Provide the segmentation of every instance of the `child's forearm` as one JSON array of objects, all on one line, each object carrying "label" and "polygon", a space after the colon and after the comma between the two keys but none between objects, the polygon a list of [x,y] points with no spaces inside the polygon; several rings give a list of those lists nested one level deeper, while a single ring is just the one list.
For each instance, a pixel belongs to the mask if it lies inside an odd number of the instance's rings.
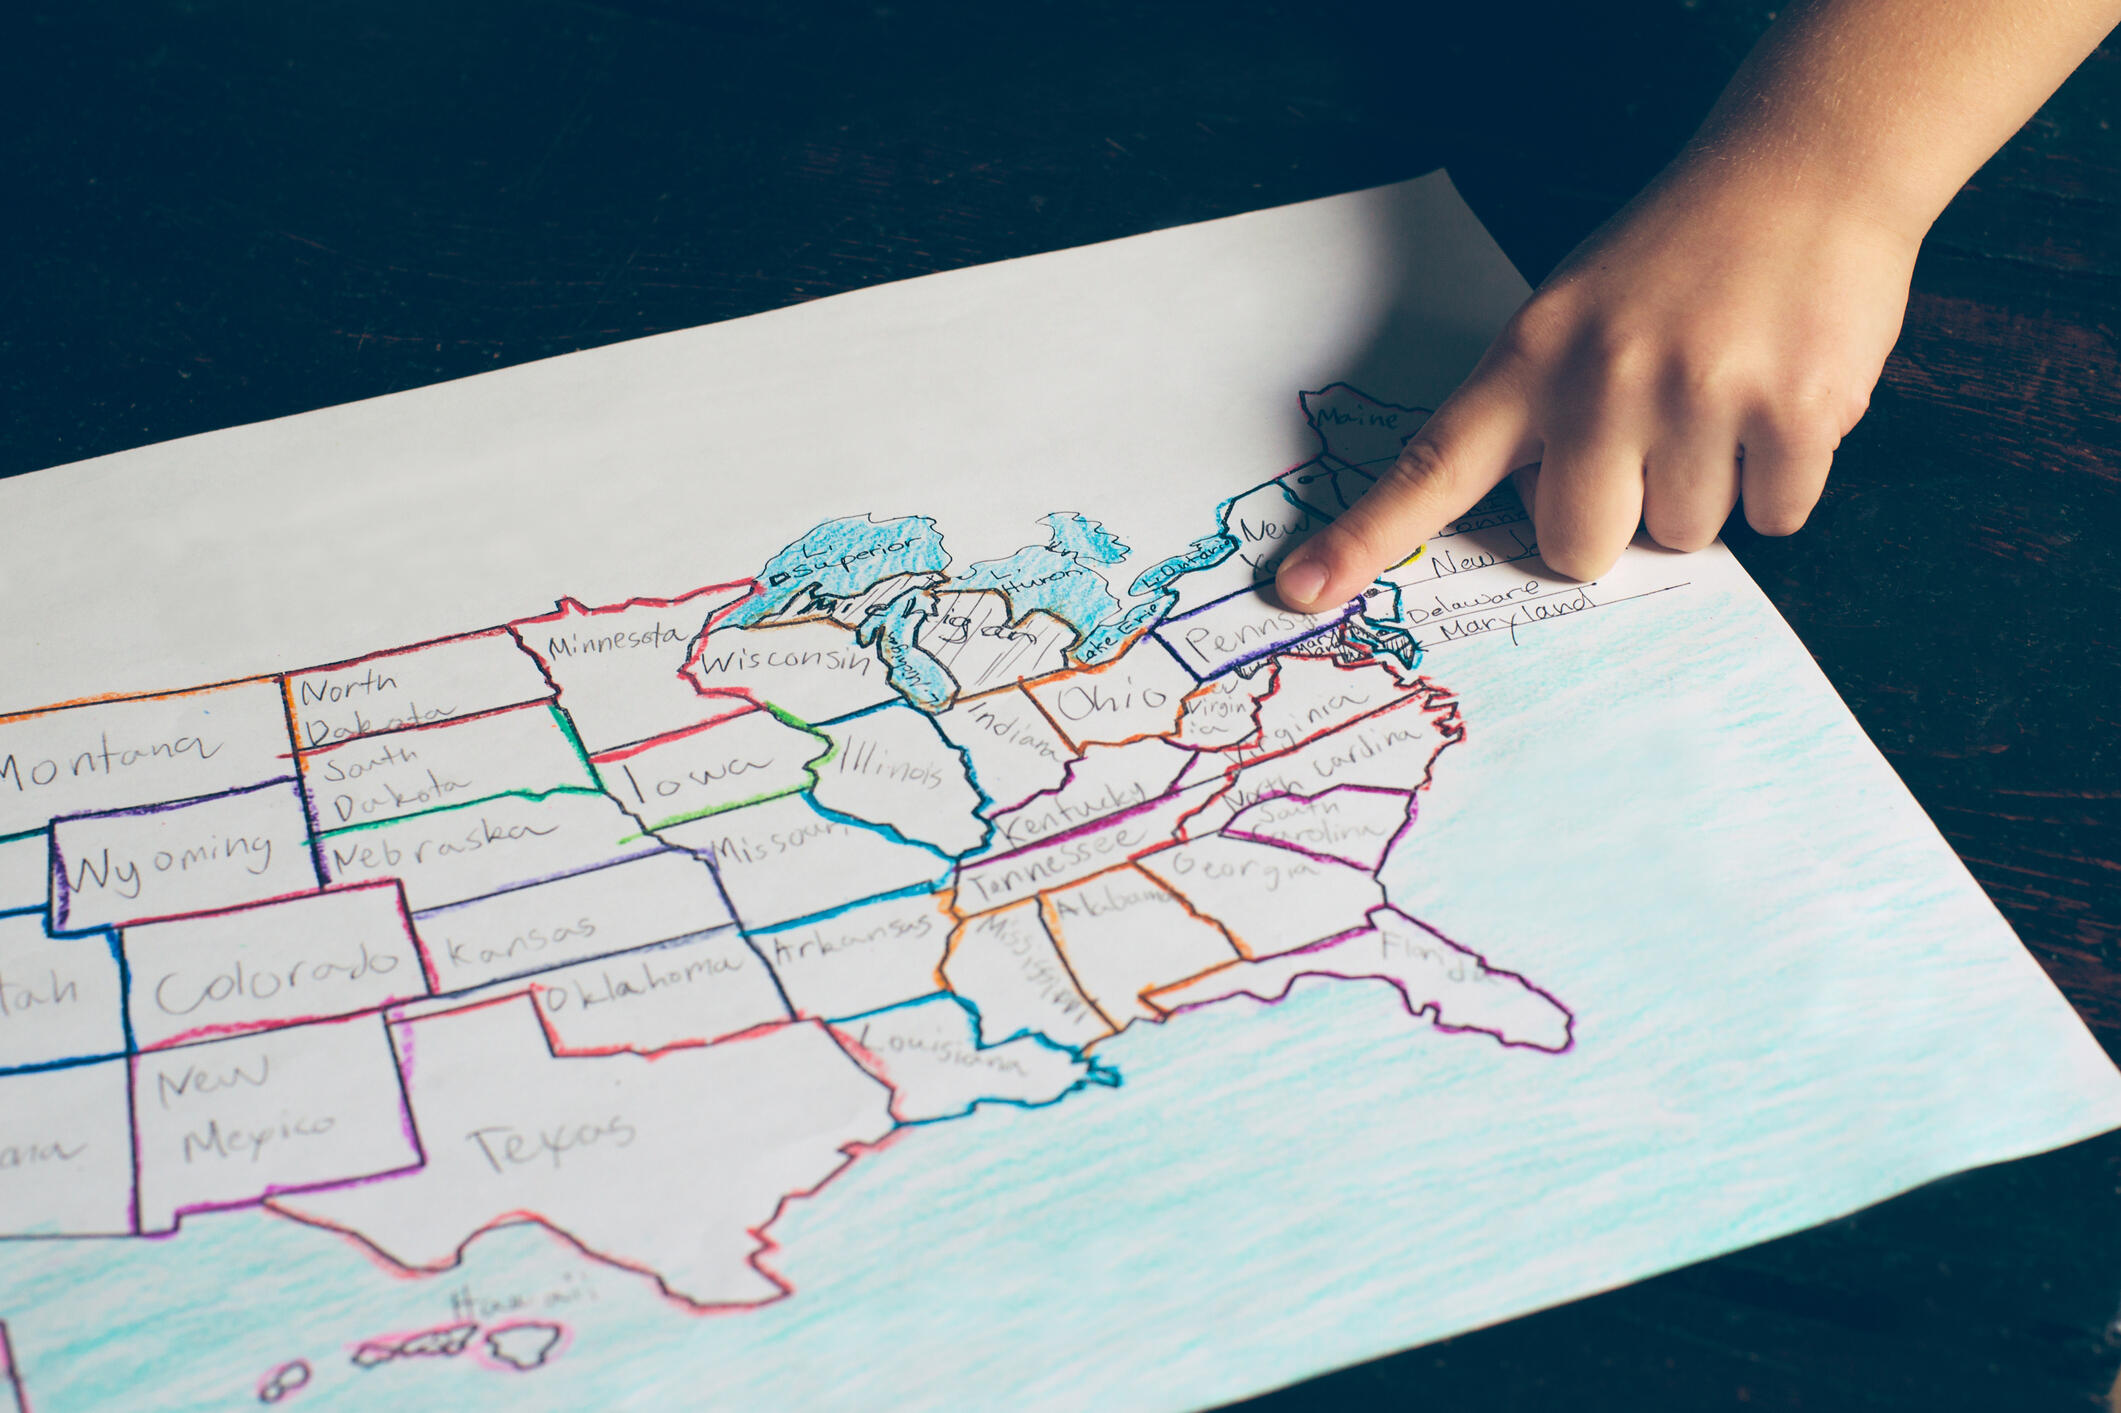
[{"label": "child's forearm", "polygon": [[1709,167],[1766,184],[1800,203],[1847,204],[1918,239],[1968,178],[2015,132],[2121,19],[2121,0],[1806,0],[1779,18],[1740,67],[1678,166]]}]

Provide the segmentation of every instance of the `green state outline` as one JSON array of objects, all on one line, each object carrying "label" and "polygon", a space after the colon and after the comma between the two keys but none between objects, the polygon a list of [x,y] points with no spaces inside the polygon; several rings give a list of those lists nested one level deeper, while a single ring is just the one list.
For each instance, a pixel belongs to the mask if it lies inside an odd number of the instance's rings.
[{"label": "green state outline", "polygon": [[[837,755],[840,743],[810,723],[770,702],[759,700],[759,708],[772,715],[783,724],[825,743],[827,748],[823,753],[804,762],[800,768],[808,783],[793,786],[683,814],[643,825],[642,832],[619,841],[622,845],[652,837],[657,831],[789,796],[814,791],[818,784],[817,768],[827,763]],[[623,800],[606,786],[602,791],[624,810]],[[598,781],[604,780],[600,772],[595,772]],[[708,723],[708,729],[722,722]]]},{"label": "green state outline", "polygon": [[[504,798],[521,798],[535,802],[560,793],[607,794],[569,716],[555,699],[541,699],[538,703],[554,721],[583,770],[584,785],[560,785],[543,790],[515,789],[500,791],[468,801],[434,807],[384,819],[317,831],[311,836],[318,841],[344,834],[402,823],[428,815],[485,804]],[[308,802],[314,804],[305,767],[297,772],[298,788]],[[340,744],[345,745],[371,737],[357,737]],[[454,723],[446,721],[429,725],[444,726]]]},{"label": "green state outline", "polygon": [[560,704],[556,696],[547,703],[547,709],[557,721],[570,746],[584,770],[585,778],[595,782],[598,778],[594,763],[581,740],[568,712]]},{"label": "green state outline", "polygon": [[508,790],[465,802],[443,806],[382,820],[347,826],[317,833],[312,837],[320,842],[347,834],[385,828],[438,814],[473,808],[503,799],[516,798],[538,803],[557,795],[589,795],[612,800],[611,796],[603,789],[593,786],[559,786],[544,791]]}]

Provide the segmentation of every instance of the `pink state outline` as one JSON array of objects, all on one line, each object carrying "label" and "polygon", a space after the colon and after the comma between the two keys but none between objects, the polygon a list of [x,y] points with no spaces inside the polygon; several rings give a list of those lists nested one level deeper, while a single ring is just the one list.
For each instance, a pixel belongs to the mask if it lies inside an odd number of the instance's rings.
[{"label": "pink state outline", "polygon": [[[117,929],[123,946],[123,933],[131,928],[164,922],[220,917],[332,894],[387,888],[395,894],[396,909],[421,969],[425,991],[419,994],[391,997],[353,1010],[267,1021],[204,1026],[181,1032],[153,1044],[136,1046],[136,1054],[154,1053],[203,1041],[257,1033],[379,1012],[436,994],[432,963],[409,910],[400,879],[394,876],[344,884],[328,884],[318,890],[231,908],[213,909],[138,922]],[[126,957],[128,983],[131,975],[131,957]]]}]

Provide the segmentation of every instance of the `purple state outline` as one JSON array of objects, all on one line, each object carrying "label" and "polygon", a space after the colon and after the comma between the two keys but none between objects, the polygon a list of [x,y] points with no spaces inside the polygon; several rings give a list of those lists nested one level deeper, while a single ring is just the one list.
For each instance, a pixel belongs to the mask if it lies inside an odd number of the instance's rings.
[{"label": "purple state outline", "polygon": [[[1266,1006],[1278,1005],[1292,995],[1297,983],[1309,978],[1346,982],[1370,981],[1386,985],[1399,994],[1402,1007],[1415,1019],[1428,1015],[1432,1027],[1448,1034],[1483,1034],[1509,1048],[1528,1049],[1555,1056],[1570,1053],[1575,1047],[1576,1013],[1556,996],[1519,973],[1491,965],[1483,954],[1450,938],[1440,930],[1387,901],[1365,914],[1365,924],[1262,961],[1268,962],[1326,952],[1367,931],[1377,930],[1372,920],[1380,911],[1391,913],[1475,962],[1484,972],[1512,980],[1554,1005],[1565,1018],[1565,1042],[1558,1048],[1522,1040],[1514,1040],[1486,1027],[1445,1022],[1440,1005],[1432,1001],[1417,1007],[1405,988],[1391,977],[1375,972],[1343,972],[1324,965],[1292,971],[1278,992],[1270,996],[1244,987],[1221,997],[1179,1005],[1166,1011],[1166,1020],[1185,1012],[1222,1005],[1244,996]],[[1259,965],[1263,962],[1233,962],[1230,967]]]},{"label": "purple state outline", "polygon": [[[174,1207],[169,1230],[149,1232],[140,1230],[139,1196],[141,1169],[137,1103],[139,1053],[126,1057],[128,1103],[132,1113],[133,1169],[132,1234],[139,1239],[166,1240],[180,1236],[187,1216],[265,1207],[274,1197],[365,1185],[417,1172],[427,1166],[426,1149],[421,1141],[411,1106],[405,1077],[408,1060],[398,1049],[395,1024],[386,1012],[392,1007],[380,1007],[302,1025],[348,1024],[372,1018],[379,1024],[392,1057],[391,1067],[396,1083],[399,1126],[416,1156],[414,1161],[399,1167],[351,1177],[292,1184],[267,1184],[257,1196],[221,1202],[203,1202]],[[214,1042],[203,1040],[149,1052],[154,1055],[173,1053]],[[247,1032],[243,1037],[220,1037],[216,1039],[245,1038],[263,1032]],[[302,1028],[298,1026],[273,1027],[275,1031]]]},{"label": "purple state outline", "polygon": [[[313,830],[307,828],[309,804],[298,776],[285,776],[247,786],[236,787],[199,796],[118,809],[53,816],[48,825],[51,889],[49,904],[51,919],[48,930],[53,936],[80,935],[105,929],[101,926],[70,930],[63,923],[72,892],[66,881],[57,834],[59,824],[85,820],[126,817],[172,812],[220,800],[283,786],[292,786],[303,811],[305,842],[309,849],[316,886],[273,898],[250,900],[254,903],[276,901],[322,890],[325,885]],[[163,920],[160,916],[136,920],[141,922]],[[193,915],[172,913],[171,917]]]},{"label": "purple state outline", "polygon": [[1217,832],[1227,837],[1288,850],[1319,861],[1337,864],[1372,874],[1382,884],[1382,869],[1419,817],[1419,796],[1417,790],[1359,784],[1345,784],[1331,787],[1314,795],[1302,795],[1286,790],[1273,791],[1246,805],[1233,820],[1248,811],[1277,800],[1290,800],[1307,804],[1321,801],[1339,791],[1402,796],[1408,800],[1405,817],[1380,852],[1380,862],[1375,866],[1273,837],[1227,826]]},{"label": "purple state outline", "polygon": [[1220,665],[1205,673],[1193,668],[1178,649],[1163,635],[1168,631],[1241,597],[1259,595],[1260,587],[1256,585],[1226,595],[1176,617],[1165,619],[1153,627],[1146,636],[1154,638],[1196,681],[1204,684],[1266,657],[1274,655],[1328,632],[1357,614],[1366,600],[1359,596],[1342,605],[1334,617],[1306,628],[1285,638],[1262,642],[1255,650],[1225,659]]},{"label": "purple state outline", "polygon": [[487,893],[408,914],[431,989],[436,981],[426,938],[419,934],[420,921],[494,899],[668,854],[683,855],[706,867],[730,921],[648,942],[634,943],[607,951],[536,966],[522,972],[492,978],[450,991],[431,990],[430,995],[437,998],[465,994],[486,987],[522,981],[538,974],[636,950],[715,933],[734,925],[749,940],[749,934],[734,910],[712,859],[690,850],[680,849],[654,840],[643,852],[517,883]]}]

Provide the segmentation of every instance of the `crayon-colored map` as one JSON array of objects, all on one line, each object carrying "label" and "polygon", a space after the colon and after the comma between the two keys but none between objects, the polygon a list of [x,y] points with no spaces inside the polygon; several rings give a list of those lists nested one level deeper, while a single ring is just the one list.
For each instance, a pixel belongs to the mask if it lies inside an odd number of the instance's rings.
[{"label": "crayon-colored map", "polygon": [[[775,1218],[889,1138],[995,1104],[1042,1106],[1122,1081],[1098,1047],[1127,1026],[1184,1025],[1187,1011],[1244,996],[1271,1003],[1304,978],[1361,984],[1468,1043],[1568,1049],[1572,1016],[1537,986],[1396,907],[1381,878],[1389,852],[1417,826],[1419,792],[1468,733],[1450,688],[1431,679],[1389,582],[1333,614],[1297,616],[1259,592],[1284,550],[1353,500],[1422,416],[1338,385],[1303,396],[1317,457],[1225,503],[1201,540],[1121,582],[1128,548],[1080,513],[1048,515],[1035,544],[958,569],[932,519],[858,517],[821,523],[753,573],[670,597],[581,605],[349,661],[166,694],[71,704],[0,718],[0,1239],[170,1236],[193,1214],[249,1205],[341,1233],[405,1273],[451,1269],[482,1232],[535,1222],[697,1309],[758,1305],[791,1293],[769,1260]],[[559,1326],[471,1324],[363,1345],[374,1361],[473,1352],[519,1371],[559,1356]],[[289,1397],[311,1374],[299,1361],[271,1373],[260,1399]]]}]

